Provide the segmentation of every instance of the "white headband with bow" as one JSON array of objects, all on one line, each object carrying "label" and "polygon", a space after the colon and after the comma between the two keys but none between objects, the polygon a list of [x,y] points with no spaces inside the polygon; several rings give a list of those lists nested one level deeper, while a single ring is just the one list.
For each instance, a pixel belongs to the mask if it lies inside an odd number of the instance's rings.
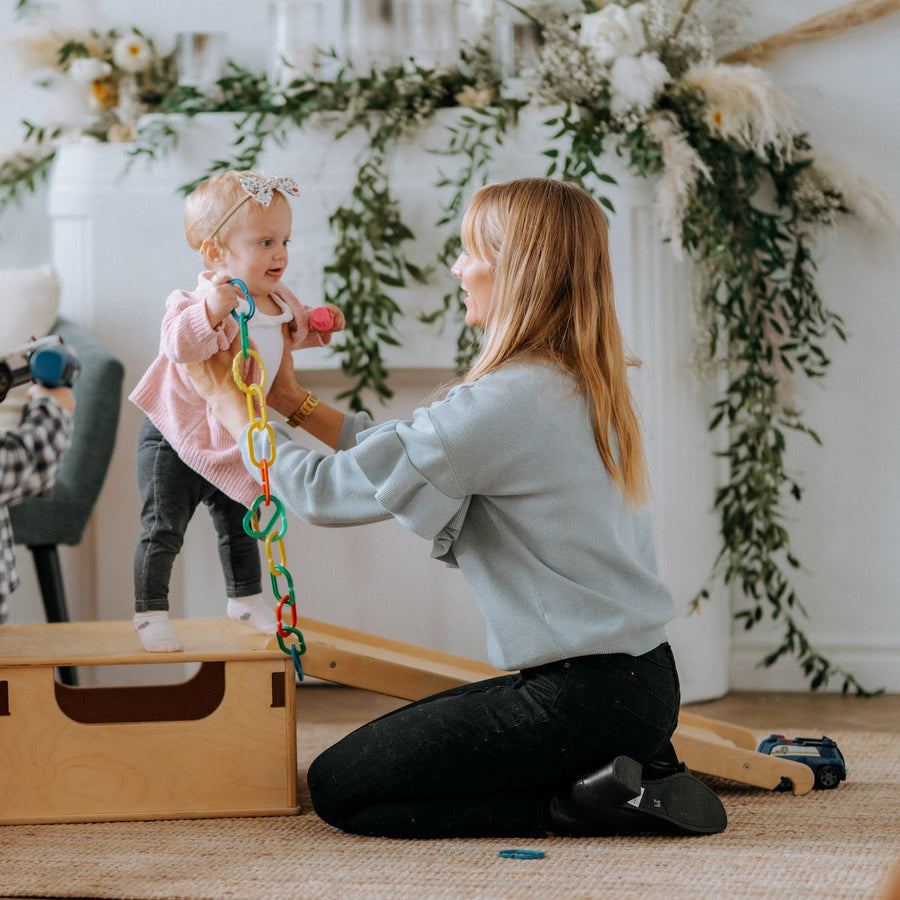
[{"label": "white headband with bow", "polygon": [[300,193],[298,185],[294,179],[287,177],[262,178],[257,176],[240,176],[239,181],[245,192],[244,196],[240,197],[218,221],[208,237],[210,239],[214,237],[222,227],[243,203],[251,198],[265,207],[269,207],[275,190],[279,191],[286,196],[300,197]]}]

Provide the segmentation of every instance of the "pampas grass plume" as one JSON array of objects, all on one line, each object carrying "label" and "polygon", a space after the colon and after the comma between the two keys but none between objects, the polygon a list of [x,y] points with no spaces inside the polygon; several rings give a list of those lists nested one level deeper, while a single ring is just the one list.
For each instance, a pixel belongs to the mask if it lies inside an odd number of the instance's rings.
[{"label": "pampas grass plume", "polygon": [[729,65],[718,63],[702,63],[691,67],[684,77],[684,83],[703,92],[707,100],[709,125],[726,139],[736,142],[763,158],[769,145],[784,159],[790,158],[793,138],[797,131],[788,100],[777,88],[766,73],[751,65]]},{"label": "pampas grass plume", "polygon": [[664,170],[657,186],[656,197],[656,211],[663,237],[669,240],[674,254],[679,260],[683,257],[681,234],[682,211],[684,203],[700,176],[711,180],[711,175],[707,167],[676,122],[675,117],[670,113],[655,113],[648,118],[647,128],[649,135],[661,148]]},{"label": "pampas grass plume", "polygon": [[900,221],[897,216],[896,205],[872,180],[850,168],[836,159],[825,157],[816,157],[810,171],[811,178],[829,185],[840,193],[845,206],[853,215],[857,216],[870,233],[879,237],[900,231]]}]

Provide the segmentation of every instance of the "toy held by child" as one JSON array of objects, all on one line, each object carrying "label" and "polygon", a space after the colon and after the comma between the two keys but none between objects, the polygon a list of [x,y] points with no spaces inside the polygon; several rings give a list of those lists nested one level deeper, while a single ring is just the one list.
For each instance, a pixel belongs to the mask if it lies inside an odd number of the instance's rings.
[{"label": "toy held by child", "polygon": [[[181,548],[188,524],[201,501],[209,508],[218,537],[218,549],[226,586],[228,615],[270,635],[278,630],[274,609],[262,599],[258,542],[243,529],[244,514],[259,494],[259,486],[244,468],[236,442],[211,414],[187,376],[185,365],[204,361],[219,351],[240,346],[240,326],[234,314],[244,301],[240,281],[256,307],[246,320],[250,348],[259,355],[271,381],[287,353],[302,348],[328,345],[333,332],[342,330],[345,318],[332,304],[311,311],[281,282],[287,265],[293,215],[287,198],[300,195],[296,183],[290,178],[267,178],[259,173],[230,171],[202,182],[186,200],[185,229],[189,245],[200,253],[206,267],[193,291],[176,290],[168,297],[161,331],[160,352],[129,397],[147,415],[138,436],[137,475],[142,504],[141,531],[134,557],[135,608],[134,623],[145,651],[163,652],[183,649],[169,622],[169,584],[173,563]],[[246,383],[260,382],[259,366],[252,355],[245,361],[242,377]]]}]

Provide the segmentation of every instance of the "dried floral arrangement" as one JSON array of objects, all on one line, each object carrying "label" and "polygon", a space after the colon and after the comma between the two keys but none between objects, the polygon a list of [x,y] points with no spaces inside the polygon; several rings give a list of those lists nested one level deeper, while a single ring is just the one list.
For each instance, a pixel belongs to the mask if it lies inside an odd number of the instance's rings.
[{"label": "dried floral arrangement", "polygon": [[[410,63],[357,72],[348,63],[327,81],[301,71],[285,84],[231,63],[211,91],[178,85],[170,58],[159,56],[144,35],[110,33],[59,45],[57,69],[87,85],[97,114],[82,132],[100,140],[134,139],[133,157],[155,159],[176,144],[179,132],[162,117],[141,120],[141,113],[240,113],[231,156],[212,160],[197,182],[220,169],[253,167],[265,148],[322,111],[340,114],[340,136],[361,125],[368,137],[351,191],[331,215],[335,251],[323,274],[326,298],[345,310],[348,339],[340,349],[342,370],[354,380],[345,397],[353,409],[365,408],[365,396],[388,397],[391,392],[381,347],[402,341],[396,327],[401,310],[391,294],[410,283],[424,282],[435,261],[413,261],[404,249],[412,237],[388,177],[387,158],[393,144],[444,108],[465,107],[448,130],[446,156],[458,168],[439,182],[448,199],[438,225],[448,234],[438,260],[446,265],[458,251],[457,223],[464,197],[483,180],[494,149],[507,136],[525,104],[546,105],[554,137],[546,149],[547,174],[583,184],[614,214],[602,188],[611,181],[603,162],[615,153],[634,174],[655,180],[658,220],[673,252],[692,261],[697,273],[695,371],[724,377],[725,388],[711,411],[710,428],[727,431],[727,480],[716,494],[722,545],[709,578],[737,587],[746,604],[734,614],[749,629],[767,617],[782,624],[783,640],[762,662],[768,666],[786,655],[795,657],[814,690],[839,677],[844,692],[870,693],[852,674],[819,654],[803,630],[804,610],[790,576],[799,567],[785,523],[785,504],[802,499],[802,487],[785,466],[789,434],[820,440],[789,401],[792,378],[821,379],[831,364],[824,344],[830,335],[844,336],[840,317],[824,305],[815,285],[815,236],[845,214],[879,211],[879,197],[858,191],[852,179],[822,166],[792,117],[790,104],[763,70],[745,61],[789,47],[790,40],[717,57],[717,44],[737,32],[736,4],[717,0],[622,0],[606,2],[519,4],[503,0],[537,30],[541,47],[532,67],[512,91],[499,75],[489,42],[462,48],[457,66],[434,70]],[[0,164],[0,212],[46,177],[64,131],[25,123],[27,148]],[[900,0],[857,0],[839,11],[846,27],[898,10]],[[461,321],[459,295],[449,293],[428,321]],[[463,369],[477,347],[475,334],[461,326],[456,364]],[[834,31],[836,18],[797,31],[796,41],[814,39]],[[709,586],[698,589],[695,608],[709,598]]]}]

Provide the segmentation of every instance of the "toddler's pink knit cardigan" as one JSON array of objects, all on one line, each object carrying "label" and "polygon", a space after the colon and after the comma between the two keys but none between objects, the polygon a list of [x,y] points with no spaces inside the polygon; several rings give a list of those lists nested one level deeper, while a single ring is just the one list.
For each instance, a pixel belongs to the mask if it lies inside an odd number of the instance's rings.
[{"label": "toddler's pink knit cardigan", "polygon": [[[207,318],[205,299],[210,289],[212,272],[201,272],[197,289],[193,292],[175,291],[168,297],[162,327],[159,353],[129,397],[149,418],[185,463],[230,497],[249,507],[260,494],[260,487],[243,466],[240,450],[232,437],[212,415],[206,403],[194,389],[183,364],[202,362],[217,352],[229,348],[239,332],[239,325],[230,314],[214,329]],[[288,326],[291,350],[328,345],[332,336],[311,330],[309,324],[310,308],[303,305],[285,285],[279,284],[273,292],[286,303],[294,317]],[[248,371],[241,376],[246,384],[253,384],[259,377],[258,367],[252,357],[248,362]],[[268,372],[267,384],[270,388],[276,372]]]}]

